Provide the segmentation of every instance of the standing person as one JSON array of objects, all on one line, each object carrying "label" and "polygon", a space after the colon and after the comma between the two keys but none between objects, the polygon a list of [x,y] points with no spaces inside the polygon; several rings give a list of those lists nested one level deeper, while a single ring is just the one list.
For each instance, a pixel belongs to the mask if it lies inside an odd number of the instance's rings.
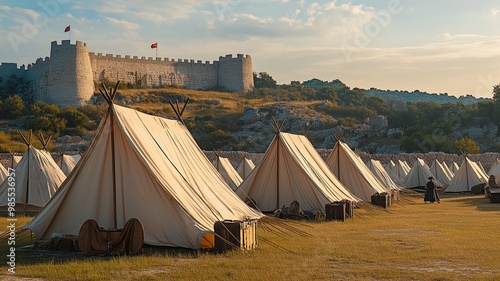
[{"label": "standing person", "polygon": [[440,203],[440,199],[438,194],[437,191],[437,187],[435,182],[434,181],[433,177],[428,177],[429,180],[426,185],[425,189],[426,191],[424,197],[424,202],[429,202],[433,203],[437,201],[439,203]]},{"label": "standing person", "polygon": [[494,175],[490,175],[488,182],[488,184],[485,188],[485,198],[490,198],[491,194],[491,189],[494,188],[498,188],[498,186],[496,182],[496,179]]}]

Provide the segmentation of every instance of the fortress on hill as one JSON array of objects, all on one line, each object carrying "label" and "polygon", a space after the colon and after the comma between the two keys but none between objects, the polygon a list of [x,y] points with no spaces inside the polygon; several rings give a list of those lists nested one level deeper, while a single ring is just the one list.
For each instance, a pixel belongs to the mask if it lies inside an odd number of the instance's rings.
[{"label": "fortress on hill", "polygon": [[105,80],[115,82],[119,80],[123,83],[143,87],[178,86],[190,89],[206,89],[219,88],[234,92],[243,92],[253,89],[253,72],[251,56],[239,54],[234,58],[232,55],[220,56],[218,61],[211,62],[207,61],[182,59],[155,58],[149,57],[125,56],[88,52],[87,45],[79,41],[72,45],[69,40],[63,40],[59,45],[55,40],[51,44],[50,57],[36,59],[35,63],[24,66],[18,68],[16,63],[1,63],[0,68],[0,86],[4,85],[11,75],[24,78],[31,85],[34,99],[62,106],[72,105],[81,106],[92,98],[95,83]]}]

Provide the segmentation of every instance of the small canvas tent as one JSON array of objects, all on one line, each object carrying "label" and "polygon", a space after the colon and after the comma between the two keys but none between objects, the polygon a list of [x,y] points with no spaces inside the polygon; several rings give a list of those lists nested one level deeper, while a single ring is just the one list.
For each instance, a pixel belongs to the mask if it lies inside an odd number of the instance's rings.
[{"label": "small canvas tent", "polygon": [[213,160],[213,164],[222,177],[231,188],[233,190],[234,190],[240,185],[243,180],[242,179],[238,173],[234,168],[230,162],[228,158],[222,157],[220,156],[220,152],[215,152],[216,157],[214,161]]},{"label": "small canvas tent", "polygon": [[337,142],[333,150],[327,158],[326,162],[328,166],[333,173],[348,190],[353,194],[362,200],[367,202],[371,202],[371,196],[377,193],[391,192],[390,187],[384,186],[373,174],[357,155],[351,150],[347,144],[337,139]]},{"label": "small canvas tent", "polygon": [[67,177],[76,165],[79,160],[80,160],[81,156],[80,154],[70,155],[63,153],[61,153],[61,157],[59,162],[58,163],[61,169]]},{"label": "small canvas tent", "polygon": [[386,171],[379,160],[370,159],[366,164],[369,169],[378,180],[382,183],[384,187],[387,187],[392,190],[399,190],[403,187],[397,185]]},{"label": "small canvas tent", "polygon": [[498,171],[500,172],[500,166],[498,169],[497,167],[500,163],[500,161],[497,157],[489,169],[488,174],[487,172],[488,177],[490,175],[495,175],[496,179],[497,178],[495,172]]},{"label": "small canvas tent", "polygon": [[230,189],[198,146],[183,122],[149,115],[138,111],[113,104],[112,100],[116,92],[116,86],[112,95],[106,91],[103,95],[110,106],[99,126],[95,137],[85,153],[56,194],[43,210],[25,227],[33,230],[37,239],[48,239],[53,232],[77,235],[82,224],[89,219],[93,219],[103,228],[122,228],[129,219],[136,218],[141,221],[144,231],[144,244],[180,247],[196,249],[213,246],[208,242],[213,240],[214,222],[225,220],[241,220],[262,218],[263,214],[249,207]]},{"label": "small canvas tent", "polygon": [[386,172],[390,177],[393,181],[394,183],[400,187],[406,187],[404,181],[405,180],[402,180],[396,175],[392,169],[390,169],[388,165],[384,165],[386,166],[383,166]]},{"label": "small canvas tent", "polygon": [[452,163],[451,163],[449,168],[452,173],[453,171],[453,174],[456,174],[460,167],[456,162],[452,161]]},{"label": "small canvas tent", "polygon": [[[58,189],[66,177],[55,162],[52,157],[47,151],[37,149],[31,145],[31,132],[28,138],[22,136],[28,148],[15,168],[15,194],[16,210],[21,211],[36,212],[43,208]],[[0,210],[5,210],[8,204],[8,196],[9,181],[4,181],[0,186]],[[45,150],[45,148],[49,140],[45,140],[41,135],[40,140]]]},{"label": "small canvas tent", "polygon": [[441,165],[445,171],[450,177],[450,179],[453,178],[453,177],[455,173],[451,171],[444,161],[439,163],[441,163]]},{"label": "small canvas tent", "polygon": [[0,163],[0,183],[4,183],[2,182],[7,178],[8,174],[8,170]]},{"label": "small canvas tent", "polygon": [[394,174],[398,177],[400,181],[405,182],[409,172],[411,169],[406,162],[402,161],[403,160],[398,159],[395,163],[394,167],[392,169]]},{"label": "small canvas tent", "polygon": [[13,153],[15,152],[11,152],[10,155],[11,155],[10,164],[9,163],[10,167],[11,168],[15,168],[22,158],[22,156],[21,155],[17,155]]},{"label": "small canvas tent", "polygon": [[450,184],[451,179],[453,175],[449,173],[447,168],[444,168],[442,164],[436,159],[434,159],[431,165],[430,170],[431,172],[437,180],[446,186]]},{"label": "small canvas tent", "polygon": [[255,167],[255,165],[252,160],[245,157],[240,163],[236,169],[238,173],[241,177],[242,179],[246,179],[251,172],[252,172]]},{"label": "small canvas tent", "polygon": [[421,159],[417,158],[413,166],[408,174],[406,179],[405,184],[408,188],[412,188],[425,187],[428,181],[428,177],[434,177],[434,181],[437,186],[445,186],[437,179],[436,179],[425,162]]},{"label": "small canvas tent", "polygon": [[484,183],[488,183],[488,177],[475,162],[472,161],[465,156],[465,158],[462,164],[459,169],[455,174],[451,181],[449,187],[444,192],[469,192],[473,186]]},{"label": "small canvas tent", "polygon": [[317,151],[305,136],[280,132],[281,125],[274,123],[274,129],[276,134],[261,161],[247,179],[245,179],[236,192],[243,200],[251,198],[262,211],[273,211],[285,205],[287,206],[294,201],[299,202],[301,208],[305,210],[320,210],[325,211],[325,204],[346,199],[355,202],[360,200],[346,189],[339,180],[335,177]]}]

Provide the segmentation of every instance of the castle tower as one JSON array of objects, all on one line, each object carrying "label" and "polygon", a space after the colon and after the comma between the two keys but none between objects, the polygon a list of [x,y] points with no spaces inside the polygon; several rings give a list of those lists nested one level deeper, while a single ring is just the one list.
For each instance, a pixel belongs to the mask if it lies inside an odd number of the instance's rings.
[{"label": "castle tower", "polygon": [[77,40],[75,45],[70,44],[70,40],[63,40],[61,45],[58,45],[56,41],[52,42],[49,62],[47,91],[37,99],[50,103],[57,104],[61,106],[81,106],[92,97],[94,91],[94,87],[92,71],[88,50],[86,44]]},{"label": "castle tower", "polygon": [[218,68],[218,85],[225,88],[229,91],[236,92],[245,92],[253,89],[254,85],[253,76],[253,70],[251,57],[248,55],[238,54],[236,58],[233,58],[232,55],[227,55],[224,57],[219,57]]}]

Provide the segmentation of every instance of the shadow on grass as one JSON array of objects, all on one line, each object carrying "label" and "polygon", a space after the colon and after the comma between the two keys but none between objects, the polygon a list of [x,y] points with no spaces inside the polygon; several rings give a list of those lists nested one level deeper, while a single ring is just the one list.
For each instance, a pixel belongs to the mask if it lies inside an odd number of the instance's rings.
[{"label": "shadow on grass", "polygon": [[55,250],[41,250],[33,249],[31,244],[27,246],[21,247],[16,249],[16,264],[21,265],[31,265],[51,263],[58,263],[58,264],[76,261],[95,261],[97,260],[102,261],[115,260],[118,258],[143,257],[175,257],[187,259],[191,259],[198,258],[201,253],[211,253],[210,251],[186,249],[182,248],[164,247],[145,245],[137,255],[130,256],[122,255],[88,256],[81,252],[53,251]]},{"label": "shadow on grass", "polygon": [[485,198],[484,195],[479,195],[468,193],[445,193],[440,195],[442,200],[448,201],[452,201],[460,203],[469,206],[475,207],[479,211],[491,212],[492,211],[500,211],[500,204],[496,203],[491,203],[489,198]]}]

